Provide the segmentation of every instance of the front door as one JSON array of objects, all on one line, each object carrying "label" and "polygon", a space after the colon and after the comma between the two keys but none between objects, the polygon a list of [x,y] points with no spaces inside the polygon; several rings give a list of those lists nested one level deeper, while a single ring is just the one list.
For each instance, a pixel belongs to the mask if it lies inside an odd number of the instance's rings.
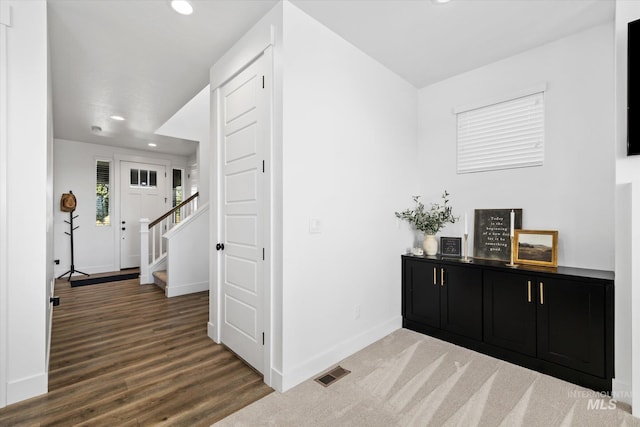
[{"label": "front door", "polygon": [[166,179],[166,167],[161,165],[121,161],[120,166],[121,187],[120,220],[120,268],[140,267],[140,218],[147,218],[152,221],[159,217],[171,207],[167,202],[165,187]]},{"label": "front door", "polygon": [[263,245],[263,217],[264,145],[262,129],[266,126],[266,111],[262,69],[265,60],[261,57],[221,88],[220,110],[221,154],[220,217],[222,221],[219,241],[225,245],[219,262],[221,275],[221,341],[258,371],[263,372],[263,350],[264,346],[263,311],[264,280],[263,275],[264,252]]}]

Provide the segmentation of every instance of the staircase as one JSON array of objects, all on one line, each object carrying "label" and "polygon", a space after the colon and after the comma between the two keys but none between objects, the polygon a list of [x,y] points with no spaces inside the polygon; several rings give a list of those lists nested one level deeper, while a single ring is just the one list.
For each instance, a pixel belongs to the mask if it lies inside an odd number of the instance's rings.
[{"label": "staircase", "polygon": [[154,283],[164,289],[166,297],[170,297],[208,290],[208,230],[209,226],[208,213],[208,204],[198,207],[198,192],[157,219],[151,222],[147,219],[141,219],[141,265],[140,284]]},{"label": "staircase", "polygon": [[166,270],[161,270],[159,271],[155,271],[152,273],[153,279],[153,283],[160,287],[162,290],[166,289],[167,285],[168,278]]}]

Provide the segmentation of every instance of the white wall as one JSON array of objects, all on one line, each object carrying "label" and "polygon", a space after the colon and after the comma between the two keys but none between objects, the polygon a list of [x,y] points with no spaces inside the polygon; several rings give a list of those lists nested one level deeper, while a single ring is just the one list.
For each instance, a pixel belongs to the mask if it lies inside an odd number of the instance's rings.
[{"label": "white wall", "polygon": [[47,131],[47,181],[46,190],[47,196],[46,205],[47,209],[46,216],[46,239],[47,261],[46,265],[47,289],[46,301],[48,302],[45,317],[47,323],[46,328],[46,370],[48,374],[52,327],[53,313],[53,303],[50,298],[54,296],[55,288],[54,265],[54,234],[53,211],[54,207],[53,194],[53,143],[54,139],[53,134],[53,106],[51,66],[50,68],[51,57],[50,48],[48,45],[47,50],[47,120],[48,124]]},{"label": "white wall", "polygon": [[7,49],[8,44],[7,35],[8,28],[11,24],[11,11],[7,2],[1,2],[0,7],[0,409],[6,405],[7,379],[7,335],[8,331],[7,322],[7,312],[8,308],[7,299],[7,284],[8,280],[7,267],[7,256],[8,252],[7,237],[7,169],[8,165],[7,160],[8,147],[7,134],[7,108],[8,104],[6,94],[8,83],[7,73],[8,69],[7,58],[8,60]]},{"label": "white wall", "polygon": [[[614,269],[614,163],[613,30],[612,25],[602,25],[424,88],[419,91],[419,136],[420,192],[426,200],[437,201],[444,188],[450,192],[454,213],[462,217],[466,210],[473,219],[473,210],[481,208],[523,208],[523,228],[559,230],[559,265],[610,270]],[[545,166],[468,174],[456,174],[456,117],[452,110],[456,107],[514,93],[540,83],[546,83],[545,102]],[[463,235],[462,222],[446,227],[443,235]],[[470,223],[470,249],[472,244],[473,231]]]},{"label": "white wall", "polygon": [[[210,113],[210,92],[209,85],[207,85],[155,132],[158,134],[196,141],[198,141],[198,146],[196,156],[198,164],[198,173],[194,175],[196,185],[199,192],[199,202],[203,204],[207,203],[209,199],[209,179],[210,157],[209,153],[210,139],[209,133],[210,127],[209,119]],[[186,189],[189,193],[191,189]]]},{"label": "white wall", "polygon": [[[293,386],[393,331],[401,326],[401,267],[400,256],[411,243],[412,234],[395,220],[394,211],[403,208],[416,189],[417,92],[415,88],[291,4],[284,2],[283,61],[282,217],[283,231],[282,240],[282,362],[283,390]],[[309,222],[313,217],[321,222],[321,233],[309,233]]]},{"label": "white wall", "polygon": [[[61,261],[54,271],[57,276],[68,270],[70,265],[70,239],[65,233],[69,231],[69,225],[63,221],[69,220],[69,214],[59,210],[59,201],[62,194],[72,190],[76,196],[78,206],[74,214],[78,216],[73,223],[79,227],[74,233],[75,259],[75,269],[90,274],[119,270],[119,262],[115,240],[118,232],[119,192],[115,187],[115,177],[119,170],[116,164],[116,159],[126,157],[138,163],[143,160],[169,162],[168,177],[172,167],[187,169],[187,157],[153,153],[110,146],[56,139],[54,145],[54,210],[54,257]],[[111,226],[96,226],[95,221],[95,200],[96,160],[111,161]]]},{"label": "white wall", "polygon": [[[637,267],[640,263],[638,252],[640,248],[637,236],[635,242],[632,236],[640,231],[640,217],[636,213],[640,200],[633,199],[640,194],[640,156],[626,156],[627,88],[627,23],[640,18],[640,3],[636,1],[625,1],[617,0],[616,5],[615,28],[615,103],[616,121],[615,125],[616,169],[616,242],[615,246],[616,256],[616,310],[615,359],[616,377],[613,390],[619,394],[619,399],[632,404],[634,415],[639,416],[640,410],[640,327],[632,327],[639,324],[640,296],[640,276]],[[630,396],[632,390],[636,391],[631,400]]]},{"label": "white wall", "polygon": [[168,281],[165,293],[167,297],[171,297],[209,290],[209,270],[208,266],[209,256],[209,241],[208,237],[209,227],[209,204],[204,204],[191,216],[185,221],[177,225],[166,234],[167,242],[167,269]]},{"label": "white wall", "polygon": [[6,62],[6,87],[2,93],[4,110],[2,121],[6,125],[0,140],[3,146],[1,152],[7,157],[0,177],[3,195],[0,226],[6,250],[0,251],[2,272],[0,276],[2,293],[1,321],[4,341],[0,347],[1,375],[0,407],[47,392],[46,346],[48,290],[51,258],[47,251],[47,212],[50,212],[48,177],[50,166],[48,109],[47,52],[47,18],[46,1],[9,1],[2,4],[2,22],[7,23],[5,13],[10,13],[11,20],[6,30],[6,39],[0,55]]}]

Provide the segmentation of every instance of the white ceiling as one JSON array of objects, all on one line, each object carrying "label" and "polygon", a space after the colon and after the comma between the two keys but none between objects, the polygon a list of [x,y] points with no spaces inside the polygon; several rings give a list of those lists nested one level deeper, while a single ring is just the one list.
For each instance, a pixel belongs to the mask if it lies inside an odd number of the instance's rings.
[{"label": "white ceiling", "polygon": [[[189,140],[157,135],[153,133],[208,84],[208,68],[275,4],[278,0],[194,0],[194,15],[182,16],[172,11],[167,0],[48,0],[55,138],[66,139],[185,155],[195,152],[195,143]],[[613,0],[455,0],[441,5],[429,0],[291,0],[297,6],[418,88],[490,63],[598,24],[613,20],[615,4]],[[108,117],[114,114],[125,116],[126,122],[115,122]],[[103,128],[100,136],[90,131],[92,124]],[[154,149],[147,146],[149,141],[159,145]]]},{"label": "white ceiling", "polygon": [[449,3],[439,4],[429,0],[393,0],[389,1],[371,0],[350,1],[338,0],[293,0],[300,8],[418,88],[482,66],[607,21],[614,21],[615,2],[611,0],[453,0]]},{"label": "white ceiling", "polygon": [[[195,142],[153,134],[159,127],[208,84],[208,70],[219,57],[275,4],[277,0],[228,0],[194,1],[194,14],[190,16],[177,15],[171,8],[168,0],[48,0],[48,9],[53,89],[54,135],[57,138],[185,155],[195,153]],[[117,122],[109,118],[113,113],[125,117],[127,121]],[[90,131],[92,125],[100,126],[103,131],[99,136]],[[147,146],[148,142],[157,143],[155,150]]]}]

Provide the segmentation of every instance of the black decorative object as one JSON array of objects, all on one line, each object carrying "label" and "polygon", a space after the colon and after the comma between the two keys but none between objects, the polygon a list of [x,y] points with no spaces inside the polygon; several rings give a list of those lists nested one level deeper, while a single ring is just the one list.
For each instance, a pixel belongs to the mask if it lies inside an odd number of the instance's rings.
[{"label": "black decorative object", "polygon": [[474,258],[490,259],[495,260],[509,261],[511,253],[510,218],[511,211],[513,210],[515,214],[515,229],[522,229],[522,209],[476,209],[474,221]]},{"label": "black decorative object", "polygon": [[462,253],[461,251],[462,243],[462,239],[459,237],[441,237],[440,240],[441,255],[445,257],[449,256],[450,257],[460,257]]},{"label": "black decorative object", "polygon": [[[68,201],[73,200],[72,210],[68,211],[69,213],[69,221],[64,220],[70,227],[70,231],[64,233],[70,236],[71,254],[71,264],[69,270],[58,277],[60,279],[69,274],[68,281],[71,281],[72,274],[78,273],[89,277],[89,274],[79,271],[75,269],[74,260],[74,230],[78,228],[73,226],[73,220],[79,216],[74,216],[74,212],[76,207],[76,200],[71,190],[69,193],[64,195],[61,201],[61,209],[63,212],[66,211],[64,207],[65,205],[64,201]],[[67,203],[68,208],[71,208],[71,204]]]}]

